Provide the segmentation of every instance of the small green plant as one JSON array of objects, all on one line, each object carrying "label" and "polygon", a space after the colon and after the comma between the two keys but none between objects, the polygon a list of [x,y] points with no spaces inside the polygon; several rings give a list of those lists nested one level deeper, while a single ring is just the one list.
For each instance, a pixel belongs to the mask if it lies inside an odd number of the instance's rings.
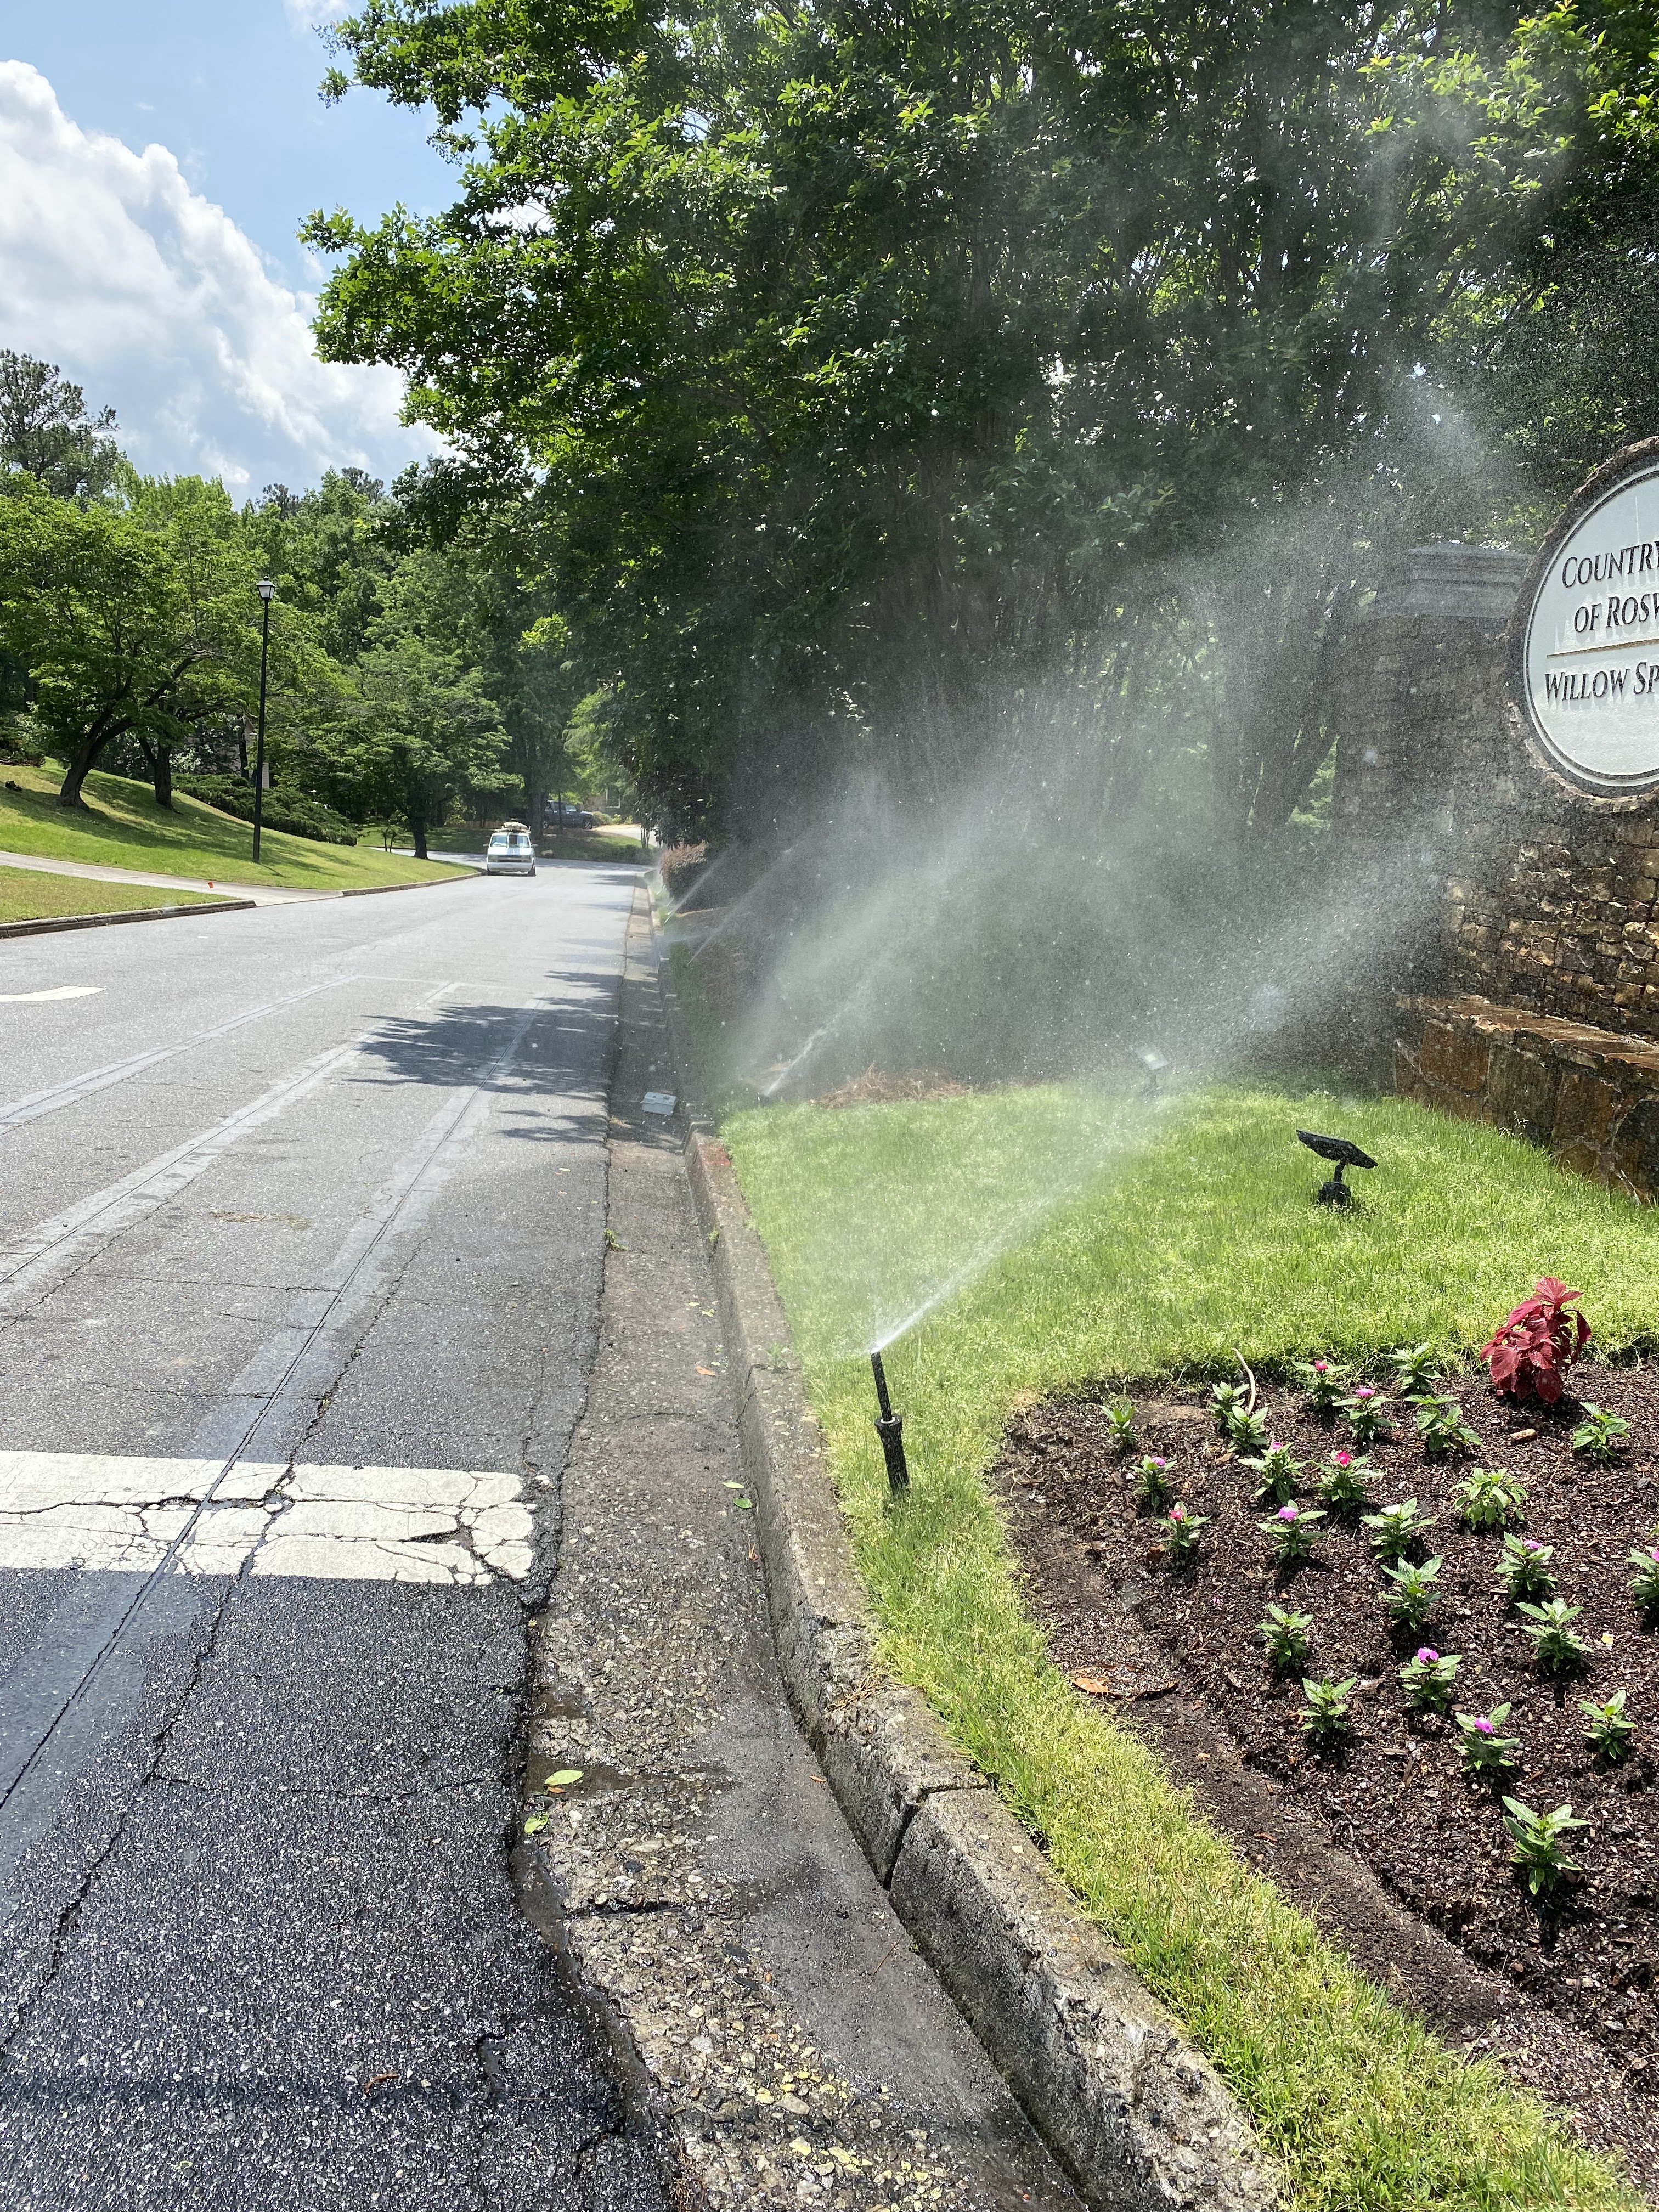
[{"label": "small green plant", "polygon": [[1232,1416],[1245,1410],[1248,1395],[1243,1385],[1224,1381],[1212,1385],[1211,1395],[1211,1405],[1218,1429],[1225,1436],[1230,1432],[1230,1422]]},{"label": "small green plant", "polygon": [[1659,1614],[1659,1546],[1644,1548],[1632,1548],[1627,1555],[1634,1571],[1630,1578],[1629,1586],[1639,1608],[1650,1615]]},{"label": "small green plant", "polygon": [[1624,1449],[1630,1425],[1627,1420],[1586,1401],[1582,1407],[1583,1419],[1571,1432],[1571,1450],[1595,1464],[1604,1465],[1612,1462]]},{"label": "small green plant", "polygon": [[1258,1479],[1255,1497],[1255,1503],[1283,1504],[1292,1496],[1303,1467],[1286,1443],[1276,1439],[1268,1443],[1260,1458],[1243,1462]]},{"label": "small green plant", "polygon": [[1135,1477],[1134,1493],[1139,1504],[1152,1512],[1163,1514],[1169,1506],[1173,1492],[1168,1475],[1168,1462],[1160,1456],[1148,1455],[1142,1458]]},{"label": "small green plant", "polygon": [[1328,1508],[1342,1511],[1371,1503],[1368,1480],[1372,1471],[1369,1462],[1346,1450],[1338,1450],[1331,1454],[1318,1478],[1318,1492],[1322,1503]]},{"label": "small green plant", "polygon": [[1310,1410],[1322,1417],[1333,1413],[1340,1404],[1346,1389],[1346,1378],[1336,1363],[1317,1358],[1314,1360],[1297,1363],[1294,1370],[1309,1400]]},{"label": "small green plant", "polygon": [[1494,1707],[1487,1716],[1458,1712],[1455,1715],[1464,1774],[1486,1777],[1513,1769],[1520,1740],[1502,1734],[1511,1708],[1507,1702]]},{"label": "small green plant", "polygon": [[1578,1606],[1571,1606],[1558,1596],[1539,1604],[1520,1602],[1516,1610],[1529,1617],[1522,1631],[1534,1642],[1538,1665],[1545,1672],[1561,1673],[1577,1665],[1586,1655],[1585,1644],[1571,1626],[1583,1609]]},{"label": "small green plant", "polygon": [[1353,1442],[1363,1449],[1394,1433],[1387,1416],[1386,1404],[1370,1385],[1358,1385],[1351,1395],[1339,1401],[1339,1407],[1346,1420]]},{"label": "small green plant", "polygon": [[1626,1714],[1627,1692],[1620,1689],[1602,1704],[1588,1698],[1579,1700],[1579,1710],[1590,1717],[1583,1734],[1594,1751],[1611,1763],[1618,1763],[1627,1755],[1636,1732],[1636,1723]]},{"label": "small green plant", "polygon": [[1318,1743],[1329,1743],[1347,1734],[1351,1725],[1349,1698],[1356,1685],[1357,1677],[1337,1682],[1304,1679],[1302,1686],[1305,1703],[1297,1714],[1298,1726]]},{"label": "small green plant", "polygon": [[1407,1399],[1428,1395],[1439,1377],[1439,1364],[1428,1340],[1418,1345],[1396,1348],[1387,1356],[1398,1389]]},{"label": "small green plant", "polygon": [[1270,1662],[1276,1670],[1305,1663],[1310,1652],[1309,1632],[1313,1623],[1310,1615],[1270,1602],[1257,1628]]},{"label": "small green plant", "polygon": [[1477,1529],[1500,1529],[1523,1513],[1527,1494],[1524,1486],[1506,1469],[1475,1468],[1454,1488],[1461,1517],[1467,1526]]},{"label": "small green plant", "polygon": [[1554,1888],[1564,1877],[1580,1870],[1562,1849],[1561,1838],[1568,1832],[1588,1825],[1573,1816],[1570,1803],[1547,1814],[1536,1814],[1519,1801],[1507,1796],[1503,1799],[1511,1841],[1513,1863],[1523,1871],[1530,1893],[1535,1898]]},{"label": "small green plant", "polygon": [[1443,1562],[1437,1556],[1419,1566],[1407,1559],[1399,1559],[1384,1567],[1384,1575],[1392,1586],[1386,1594],[1384,1604],[1395,1626],[1419,1628],[1437,1600],[1437,1581]]},{"label": "small green plant", "polygon": [[1264,1411],[1249,1411],[1238,1407],[1226,1418],[1225,1432],[1227,1438],[1241,1458],[1257,1456],[1264,1452],[1267,1443],[1267,1416]]},{"label": "small green plant", "polygon": [[1474,1452],[1480,1449],[1480,1438],[1463,1418],[1460,1403],[1453,1397],[1432,1397],[1418,1401],[1415,1422],[1426,1456],[1436,1458]]},{"label": "small green plant", "polygon": [[1326,1517],[1321,1509],[1299,1507],[1293,1503],[1286,1503],[1270,1518],[1257,1524],[1267,1539],[1274,1560],[1279,1566],[1295,1564],[1311,1556],[1317,1534],[1316,1524]]},{"label": "small green plant", "polygon": [[1454,1691],[1456,1673],[1461,1662],[1461,1654],[1443,1655],[1434,1648],[1425,1645],[1399,1669],[1399,1677],[1410,1705],[1416,1710],[1445,1711]]},{"label": "small green plant", "polygon": [[1133,1403],[1126,1399],[1117,1399],[1104,1407],[1104,1419],[1109,1442],[1119,1453],[1128,1450],[1134,1439],[1135,1415]]},{"label": "small green plant", "polygon": [[1176,1500],[1160,1523],[1171,1561],[1183,1559],[1196,1551],[1200,1528],[1207,1524],[1208,1516],[1193,1514],[1181,1501]]},{"label": "small green plant", "polygon": [[1497,1569],[1498,1578],[1510,1601],[1550,1596],[1556,1588],[1552,1565],[1553,1548],[1528,1537],[1510,1533],[1504,1535]]},{"label": "small green plant", "polygon": [[1381,1508],[1376,1513],[1363,1516],[1363,1524],[1370,1532],[1370,1547],[1384,1563],[1399,1560],[1434,1524],[1433,1516],[1423,1514],[1415,1498]]}]

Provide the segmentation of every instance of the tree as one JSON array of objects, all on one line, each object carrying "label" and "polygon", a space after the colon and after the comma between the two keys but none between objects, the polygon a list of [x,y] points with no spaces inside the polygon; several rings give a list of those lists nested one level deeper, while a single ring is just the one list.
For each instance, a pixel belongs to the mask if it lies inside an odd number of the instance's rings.
[{"label": "tree", "polygon": [[456,206],[433,219],[313,217],[311,242],[345,257],[323,295],[319,343],[332,359],[394,362],[455,456],[427,487],[434,515],[518,505],[539,532],[542,563],[588,684],[629,706],[629,753],[647,804],[684,822],[744,803],[763,818],[865,760],[921,799],[958,786],[989,750],[1019,763],[1056,723],[1075,732],[1103,805],[1146,787],[1148,720],[1209,758],[1218,814],[1243,843],[1278,836],[1329,754],[1334,643],[1386,549],[1419,534],[1483,531],[1522,511],[1545,455],[1497,467],[1456,395],[1496,392],[1491,319],[1543,295],[1559,221],[1612,291],[1619,270],[1596,245],[1596,215],[1646,171],[1653,70],[1650,10],[1609,0],[1530,15],[1498,0],[1425,0],[1385,11],[1351,0],[1256,0],[1231,10],[1158,0],[1032,12],[1006,0],[927,9],[580,6],[386,0],[337,28],[355,77],[411,105],[429,100],[466,164]]},{"label": "tree", "polygon": [[477,672],[465,665],[459,656],[434,647],[413,629],[388,625],[386,633],[364,653],[356,668],[361,715],[349,745],[349,765],[363,785],[408,819],[416,857],[425,859],[431,825],[442,821],[448,799],[464,788],[493,787],[500,783],[499,759],[504,732]]},{"label": "tree", "polygon": [[59,496],[92,500],[107,495],[117,480],[123,459],[113,439],[117,425],[113,408],[89,414],[82,388],[63,378],[56,366],[9,349],[0,349],[0,467],[27,471],[48,490]]},{"label": "tree", "polygon": [[84,781],[107,744],[124,734],[163,748],[177,742],[182,728],[246,702],[253,580],[246,551],[216,523],[229,509],[222,487],[188,483],[154,489],[131,513],[53,497],[30,476],[0,502],[0,646],[29,671],[37,721],[68,763],[58,803],[80,807]]}]

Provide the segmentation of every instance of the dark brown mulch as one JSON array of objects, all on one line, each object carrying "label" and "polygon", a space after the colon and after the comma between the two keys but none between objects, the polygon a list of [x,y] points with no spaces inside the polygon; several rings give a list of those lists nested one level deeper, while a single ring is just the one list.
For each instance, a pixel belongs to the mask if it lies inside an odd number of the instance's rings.
[{"label": "dark brown mulch", "polygon": [[[1650,2190],[1659,2172],[1659,1643],[1629,1595],[1629,1549],[1655,1541],[1659,1499],[1659,1370],[1582,1368],[1580,1393],[1631,1421],[1628,1449],[1613,1468],[1586,1467],[1570,1449],[1577,1406],[1521,1411],[1498,1399],[1481,1374],[1447,1385],[1482,1443],[1472,1459],[1427,1459],[1407,1407],[1395,1403],[1395,1436],[1370,1448],[1375,1504],[1415,1497],[1437,1519],[1426,1550],[1443,1558],[1440,1600],[1419,1632],[1392,1630],[1382,1604],[1383,1580],[1356,1516],[1328,1516],[1312,1562],[1288,1573],[1273,1569],[1258,1523],[1272,1513],[1209,1417],[1207,1390],[1138,1396],[1136,1443],[1120,1455],[1098,1403],[1056,1402],[1024,1411],[1010,1427],[1000,1469],[1013,1539],[1058,1663],[1153,1741],[1209,1816],[1368,1969],[1468,2048],[1498,2051],[1521,2076],[1578,2113],[1589,2139],[1621,2150]],[[1483,1713],[1508,1700],[1519,1762],[1501,1789],[1538,1811],[1567,1802],[1589,1826],[1568,1839],[1583,1874],[1536,1902],[1512,1871],[1498,1787],[1462,1778],[1453,1720],[1410,1712],[1396,1669],[1420,1644],[1462,1655],[1455,1708]],[[1523,1532],[1553,1546],[1559,1594],[1583,1609],[1576,1625],[1591,1655],[1567,1680],[1544,1678],[1494,1572],[1502,1538],[1462,1527],[1451,1492],[1472,1463],[1509,1468],[1528,1487]],[[1193,1565],[1172,1567],[1129,1487],[1142,1452],[1165,1457],[1177,1495],[1209,1521]],[[1264,1387],[1269,1431],[1308,1462],[1297,1496],[1310,1504],[1319,1465],[1347,1439],[1341,1421],[1313,1417],[1299,1393]],[[1297,1727],[1301,1674],[1358,1680],[1352,1733],[1343,1749],[1318,1753]],[[1590,1753],[1577,1700],[1619,1689],[1639,1729],[1632,1756],[1612,1765]],[[1256,1632],[1268,1600],[1313,1616],[1311,1667],[1275,1676]]]}]

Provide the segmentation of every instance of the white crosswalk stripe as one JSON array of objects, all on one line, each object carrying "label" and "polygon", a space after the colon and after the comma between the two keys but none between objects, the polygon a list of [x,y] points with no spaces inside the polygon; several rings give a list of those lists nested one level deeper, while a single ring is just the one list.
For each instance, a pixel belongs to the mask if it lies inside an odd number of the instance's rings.
[{"label": "white crosswalk stripe", "polygon": [[532,1523],[516,1476],[443,1469],[235,1463],[226,1474],[219,1461],[0,1450],[0,1570],[79,1569],[150,1573],[177,1545],[175,1567],[194,1575],[289,1576],[469,1584],[526,1577],[532,1561]]}]

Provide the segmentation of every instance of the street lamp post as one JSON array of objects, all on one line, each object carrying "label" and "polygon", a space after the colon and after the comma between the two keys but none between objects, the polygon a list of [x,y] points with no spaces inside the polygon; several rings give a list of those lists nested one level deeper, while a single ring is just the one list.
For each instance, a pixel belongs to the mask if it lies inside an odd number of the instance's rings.
[{"label": "street lamp post", "polygon": [[253,823],[252,860],[258,864],[261,851],[263,789],[264,784],[270,606],[277,587],[273,580],[261,580],[257,586],[262,603],[262,635],[261,670],[256,759]]}]

